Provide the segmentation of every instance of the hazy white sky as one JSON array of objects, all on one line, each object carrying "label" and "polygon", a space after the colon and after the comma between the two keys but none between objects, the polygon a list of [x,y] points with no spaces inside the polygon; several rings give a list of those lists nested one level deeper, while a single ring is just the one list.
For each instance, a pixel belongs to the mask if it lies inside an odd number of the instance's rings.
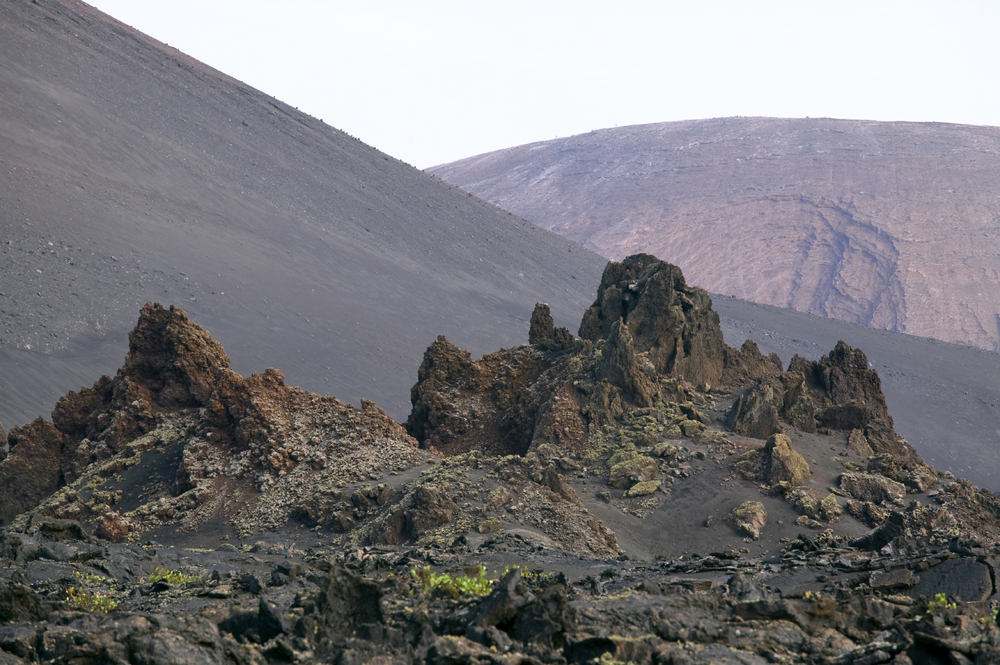
[{"label": "hazy white sky", "polygon": [[1000,3],[995,0],[835,0],[566,1],[399,0],[89,0],[101,10],[404,161],[422,168],[506,147],[620,125],[727,116],[825,117],[951,122],[1000,126]]}]

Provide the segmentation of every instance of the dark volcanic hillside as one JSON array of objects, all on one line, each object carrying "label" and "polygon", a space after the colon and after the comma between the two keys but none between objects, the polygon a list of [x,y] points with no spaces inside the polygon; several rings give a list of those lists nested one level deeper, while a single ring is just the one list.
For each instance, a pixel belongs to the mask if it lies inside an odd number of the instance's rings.
[{"label": "dark volcanic hillside", "polygon": [[431,169],[445,180],[615,260],[638,251],[653,253],[682,267],[690,281],[717,293],[880,328],[995,350],[1000,346],[1000,128],[928,123],[897,123],[819,119],[727,118],[617,128],[490,153]]},{"label": "dark volcanic hillside", "polygon": [[291,384],[354,401],[370,397],[399,419],[408,411],[408,392],[423,349],[440,332],[477,352],[523,342],[530,310],[538,298],[549,301],[558,322],[569,326],[590,301],[604,261],[568,241],[524,222],[379,152],[337,130],[121,24],[85,4],[71,0],[17,0],[0,3],[0,297],[0,420],[8,428],[49,412],[57,397],[120,365],[136,312],[147,300],[181,305],[222,340],[241,374],[280,366]]}]

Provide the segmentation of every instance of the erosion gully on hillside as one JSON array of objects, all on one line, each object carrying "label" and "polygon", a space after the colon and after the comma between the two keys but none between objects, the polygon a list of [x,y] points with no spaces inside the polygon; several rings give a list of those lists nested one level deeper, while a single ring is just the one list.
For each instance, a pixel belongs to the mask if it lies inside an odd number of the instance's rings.
[{"label": "erosion gully on hillside", "polygon": [[584,313],[578,337],[554,325],[548,306],[539,303],[530,321],[529,344],[474,358],[441,336],[427,349],[411,392],[411,417],[401,426],[370,401],[356,407],[287,386],[277,369],[244,378],[232,370],[222,346],[178,309],[148,304],[131,334],[129,354],[118,373],[61,399],[51,415],[8,433],[9,451],[0,462],[0,663],[319,662],[354,663],[920,663],[997,662],[1000,649],[995,609],[1000,503],[993,494],[930,467],[894,429],[877,376],[861,351],[841,343],[820,360],[763,356],[752,341],[735,350],[725,345],[707,292],[687,285],[679,268],[645,254],[606,267],[594,304]]}]

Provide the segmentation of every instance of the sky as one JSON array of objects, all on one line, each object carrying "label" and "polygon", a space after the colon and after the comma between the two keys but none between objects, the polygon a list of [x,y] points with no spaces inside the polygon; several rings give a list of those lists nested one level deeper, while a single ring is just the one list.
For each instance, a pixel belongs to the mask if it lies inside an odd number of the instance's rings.
[{"label": "sky", "polygon": [[730,116],[813,117],[947,122],[1000,126],[1000,88],[994,78],[1000,70],[1000,3],[995,0],[904,1],[886,0],[814,0],[562,1],[408,0],[88,0],[102,11],[407,163],[424,168],[495,150],[615,126]]}]

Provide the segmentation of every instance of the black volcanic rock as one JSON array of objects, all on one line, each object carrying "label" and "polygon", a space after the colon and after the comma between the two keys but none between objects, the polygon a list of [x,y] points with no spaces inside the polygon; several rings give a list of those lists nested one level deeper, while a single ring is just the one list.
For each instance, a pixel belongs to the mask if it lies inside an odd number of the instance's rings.
[{"label": "black volcanic rock", "polygon": [[625,323],[620,318],[612,326],[602,350],[602,354],[596,368],[597,376],[621,388],[626,399],[642,407],[652,406],[658,393],[656,371],[648,361],[643,362],[635,348],[634,339]]},{"label": "black volcanic rock", "polygon": [[[0,464],[0,522],[9,524],[15,516],[37,506],[30,519],[45,517],[85,519],[104,537],[114,540],[169,523],[194,528],[209,517],[281,525],[312,498],[305,476],[327,479],[326,468],[348,448],[361,455],[355,468],[337,469],[336,473],[366,474],[366,450],[392,464],[411,457],[417,445],[404,430],[373,403],[364,401],[359,409],[285,385],[283,375],[273,368],[245,379],[229,368],[229,360],[221,345],[177,308],[147,304],[130,336],[130,353],[113,379],[102,377],[92,388],[66,394],[58,403],[51,423],[40,418],[9,433],[10,453]],[[160,507],[150,509],[136,487],[95,489],[100,486],[115,486],[124,470],[146,464],[147,472],[163,484],[166,495],[150,501]],[[132,481],[141,485],[149,480],[138,469]],[[231,503],[233,493],[249,495],[243,502]],[[128,508],[119,512],[110,507],[120,502]],[[285,498],[266,497],[276,490]],[[262,503],[248,497],[264,495]]]},{"label": "black volcanic rock", "polygon": [[540,376],[552,363],[544,354],[530,346],[504,350],[485,356],[479,361],[473,361],[469,352],[459,348],[440,335],[426,351],[418,372],[418,382],[411,388],[412,411],[406,423],[407,431],[425,447],[450,455],[477,449],[493,454],[525,454],[531,443],[539,410],[545,398],[530,389]]},{"label": "black volcanic rock", "polygon": [[[0,660],[283,663],[292,662],[633,662],[924,662],[927,648],[942,650],[952,660],[996,661],[999,633],[988,605],[1000,556],[1000,500],[991,493],[888,452],[863,449],[874,425],[894,435],[877,378],[860,352],[843,344],[815,364],[797,359],[798,370],[781,373],[751,345],[726,352],[728,377],[758,376],[758,384],[699,392],[683,379],[658,373],[621,316],[605,335],[553,351],[534,343],[475,359],[440,336],[427,352],[414,391],[414,428],[425,447],[446,448],[443,458],[419,449],[398,425],[370,401],[358,409],[287,386],[276,369],[244,379],[230,369],[221,346],[180,311],[150,305],[142,310],[128,359],[114,379],[102,378],[92,392],[62,401],[58,426],[41,420],[11,433],[18,441],[0,468],[6,479],[25,460],[52,476],[74,453],[78,474],[0,531]],[[763,403],[793,421],[789,435],[775,434],[763,445],[725,430],[719,417],[741,387],[774,389]],[[867,428],[827,434],[832,408],[840,421]],[[534,341],[553,328],[536,308]]]},{"label": "black volcanic rock", "polygon": [[[50,423],[39,418],[29,425],[13,429],[9,435],[10,455],[0,466],[0,493],[4,498],[0,510],[0,523],[4,523],[78,476],[80,470],[103,456],[115,455],[127,443],[155,428],[160,414],[207,406],[218,385],[221,373],[230,372],[229,360],[221,346],[201,327],[190,322],[183,311],[173,307],[168,310],[157,304],[148,304],[142,309],[136,328],[129,334],[130,348],[124,364],[113,379],[104,376],[90,388],[68,393],[57,402]],[[91,455],[89,446],[80,444],[85,440],[100,441],[101,452]]]},{"label": "black volcanic rock", "polygon": [[36,505],[43,499],[58,489],[63,483],[62,466],[71,446],[62,433],[47,421],[39,418],[29,424],[12,430],[6,439],[11,450],[0,463],[0,525],[7,523],[12,517]]},{"label": "black volcanic rock", "polygon": [[502,350],[474,361],[470,354],[440,336],[426,351],[410,396],[413,406],[406,428],[423,446],[450,455],[475,449],[495,454],[524,454],[547,442],[573,451],[598,428],[618,420],[628,409],[651,407],[684,394],[683,381],[707,384],[721,379],[725,348],[710,298],[702,290],[687,286],[679,269],[650,256],[640,255],[607,266],[595,304],[584,314],[580,337],[590,342],[567,348],[563,343],[547,344],[557,338],[545,316],[545,306],[536,306],[531,335],[538,344]]}]

